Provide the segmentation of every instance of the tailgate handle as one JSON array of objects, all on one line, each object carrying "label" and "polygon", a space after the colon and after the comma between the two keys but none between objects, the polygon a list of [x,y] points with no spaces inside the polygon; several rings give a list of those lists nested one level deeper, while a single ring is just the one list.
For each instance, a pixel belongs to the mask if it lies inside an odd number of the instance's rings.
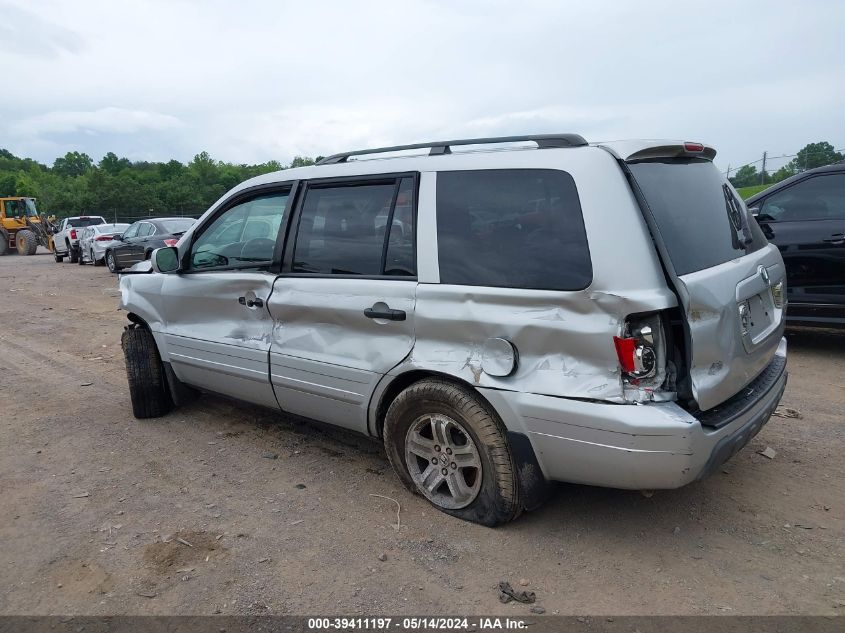
[{"label": "tailgate handle", "polygon": [[406,312],[402,310],[389,308],[389,307],[378,309],[374,307],[365,309],[364,314],[367,318],[376,319],[383,319],[395,321],[404,321],[406,318]]}]

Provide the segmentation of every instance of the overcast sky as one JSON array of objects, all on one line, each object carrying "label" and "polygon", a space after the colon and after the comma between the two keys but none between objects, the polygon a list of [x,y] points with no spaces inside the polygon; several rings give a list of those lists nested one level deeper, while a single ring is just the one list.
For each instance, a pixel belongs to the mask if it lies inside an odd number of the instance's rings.
[{"label": "overcast sky", "polygon": [[591,141],[625,138],[675,138],[708,142],[716,147],[721,169],[757,159],[765,149],[772,155],[793,153],[810,141],[829,140],[839,149],[845,145],[845,64],[842,53],[845,1],[827,1],[575,2],[394,0],[385,2],[122,0],[115,2],[28,0],[0,0],[0,147],[49,163],[69,150],[84,151],[98,161],[107,150],[135,160],[187,160],[203,149],[228,162],[288,161],[295,155],[323,155],[347,149],[449,138],[528,133],[579,132]]}]

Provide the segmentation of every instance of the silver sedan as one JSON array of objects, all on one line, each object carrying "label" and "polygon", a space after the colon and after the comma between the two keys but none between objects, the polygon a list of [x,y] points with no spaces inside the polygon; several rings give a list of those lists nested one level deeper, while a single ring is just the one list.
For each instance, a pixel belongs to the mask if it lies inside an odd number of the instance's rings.
[{"label": "silver sedan", "polygon": [[105,224],[87,227],[83,231],[79,241],[80,245],[80,253],[79,264],[91,262],[98,266],[104,264],[105,253],[107,248],[114,240],[114,236],[122,234],[130,225],[125,223],[120,223],[116,224]]}]

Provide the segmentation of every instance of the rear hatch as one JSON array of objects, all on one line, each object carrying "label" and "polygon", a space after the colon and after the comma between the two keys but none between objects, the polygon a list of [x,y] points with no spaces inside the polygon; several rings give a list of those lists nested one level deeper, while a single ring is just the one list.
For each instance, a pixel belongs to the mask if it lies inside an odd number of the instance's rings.
[{"label": "rear hatch", "polygon": [[758,376],[773,359],[784,329],[785,268],[779,250],[769,243],[737,194],[711,161],[715,151],[699,145],[681,144],[642,151],[626,157],[625,164],[669,278],[673,283],[681,304],[687,341],[686,354],[692,394],[701,410],[707,410],[730,398]]}]

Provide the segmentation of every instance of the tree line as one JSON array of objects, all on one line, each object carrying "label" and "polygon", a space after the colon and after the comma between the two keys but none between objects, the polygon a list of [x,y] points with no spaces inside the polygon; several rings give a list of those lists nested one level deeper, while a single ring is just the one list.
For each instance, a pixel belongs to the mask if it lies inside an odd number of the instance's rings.
[{"label": "tree line", "polygon": [[[20,158],[5,149],[0,149],[0,196],[25,196],[37,198],[40,211],[60,217],[88,214],[125,219],[149,215],[199,215],[228,190],[247,179],[262,174],[290,167],[310,165],[320,158],[296,157],[288,166],[275,161],[252,165],[227,163],[215,160],[206,152],[198,153],[187,165],[175,160],[164,162],[132,161],[109,152],[97,163],[87,154],[74,151],[56,159],[51,167],[28,158]],[[842,161],[845,156],[827,141],[807,144],[790,162],[772,173],[760,172],[755,164],[744,165],[728,178],[735,187],[775,183],[807,169]]]},{"label": "tree line", "polygon": [[320,158],[296,157],[288,166],[275,161],[252,165],[227,163],[215,160],[206,152],[198,153],[187,165],[175,160],[164,162],[132,161],[109,152],[97,163],[87,154],[75,151],[58,158],[49,166],[28,158],[19,158],[7,150],[0,148],[0,196],[24,196],[37,198],[40,212],[61,217],[80,215],[100,215],[122,219],[152,215],[199,215],[228,190],[249,178],[289,167],[310,165]]},{"label": "tree line", "polygon": [[798,152],[790,162],[771,173],[765,170],[759,171],[755,164],[749,164],[741,167],[728,179],[737,188],[757,185],[774,184],[808,169],[828,165],[845,159],[845,154],[836,151],[833,145],[825,141],[808,144]]}]

